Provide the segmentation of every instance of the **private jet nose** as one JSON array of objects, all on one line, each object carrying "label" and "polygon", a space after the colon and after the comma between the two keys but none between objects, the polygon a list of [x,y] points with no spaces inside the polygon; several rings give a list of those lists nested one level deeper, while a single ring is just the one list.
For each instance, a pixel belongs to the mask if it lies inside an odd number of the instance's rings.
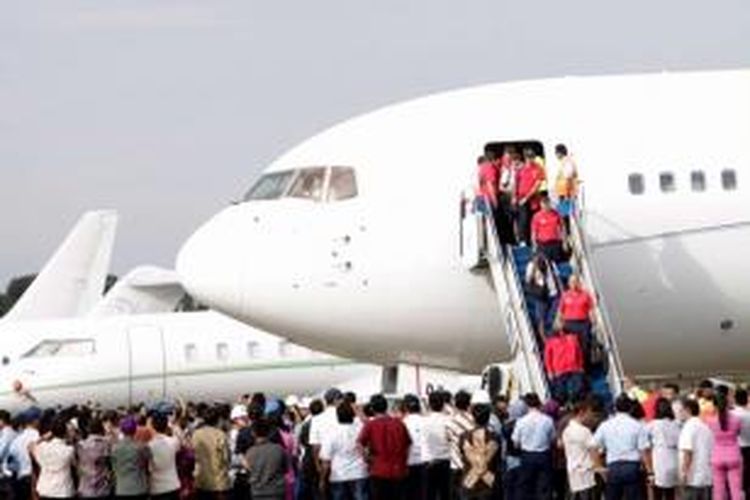
[{"label": "private jet nose", "polygon": [[242,307],[242,295],[240,287],[240,279],[242,267],[242,247],[238,239],[238,233],[232,222],[232,214],[222,212],[199,228],[187,241],[179,251],[176,262],[176,270],[187,292],[202,303],[227,312],[239,312]]}]

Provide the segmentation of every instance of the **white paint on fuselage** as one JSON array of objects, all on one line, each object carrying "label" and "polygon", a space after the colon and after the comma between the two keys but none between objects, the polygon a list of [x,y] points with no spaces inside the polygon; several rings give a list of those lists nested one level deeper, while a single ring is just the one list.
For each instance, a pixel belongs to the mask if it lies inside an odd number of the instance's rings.
[{"label": "white paint on fuselage", "polygon": [[[750,169],[750,71],[720,72],[564,79],[491,85],[433,96],[388,108],[345,122],[303,143],[273,163],[267,172],[329,164],[355,167],[360,196],[350,201],[323,203],[287,199],[244,203],[222,211],[192,237],[178,257],[178,269],[189,291],[211,305],[242,320],[307,345],[339,355],[382,362],[415,361],[465,370],[478,370],[485,364],[507,358],[508,350],[489,276],[464,270],[459,255],[459,196],[475,179],[475,160],[487,142],[537,139],[545,145],[550,179],[558,168],[551,154],[555,143],[563,142],[574,152],[585,184],[586,229],[594,246],[594,258],[627,370],[636,374],[748,369],[744,354],[750,346],[749,265],[742,252],[750,243],[748,188]],[[637,197],[628,191],[628,174],[643,173],[647,192]],[[719,173],[728,167],[737,171],[738,187],[733,191],[722,190]],[[706,192],[692,192],[689,177],[691,170],[704,170],[708,182]],[[659,191],[659,173],[673,171],[678,187],[673,193]],[[722,333],[718,324],[725,319],[734,321],[734,329]],[[341,268],[341,261],[351,262],[350,271]]]}]

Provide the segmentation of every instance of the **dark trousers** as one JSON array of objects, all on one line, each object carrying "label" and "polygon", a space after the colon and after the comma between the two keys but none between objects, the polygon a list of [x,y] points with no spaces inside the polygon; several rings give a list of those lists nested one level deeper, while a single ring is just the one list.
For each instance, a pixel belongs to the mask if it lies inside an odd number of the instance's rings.
[{"label": "dark trousers", "polygon": [[517,223],[517,233],[519,241],[526,243],[529,247],[531,244],[531,220],[534,214],[534,212],[528,201],[527,203],[518,206]]},{"label": "dark trousers", "polygon": [[499,202],[498,206],[493,209],[493,214],[499,238],[501,243],[504,244],[514,245],[516,242],[514,231],[512,211],[509,198],[501,196]]},{"label": "dark trousers", "polygon": [[641,486],[641,471],[639,462],[615,462],[608,465],[608,471],[606,489],[606,500],[642,500],[643,496]]},{"label": "dark trousers", "polygon": [[676,492],[675,488],[661,488],[653,485],[652,490],[653,496],[653,500],[675,500]]},{"label": "dark trousers", "polygon": [[450,498],[454,500],[461,500],[462,484],[463,471],[454,469],[450,469]]},{"label": "dark trousers", "polygon": [[503,489],[505,500],[521,500],[522,496],[520,486],[520,467],[516,467],[508,470],[503,474]]},{"label": "dark trousers", "polygon": [[331,496],[332,500],[369,500],[369,484],[368,479],[361,479],[357,480],[338,482],[333,482],[330,484]]},{"label": "dark trousers", "polygon": [[521,462],[519,484],[522,496],[522,498],[530,500],[547,500],[551,498],[552,488],[552,454],[548,451],[546,452],[522,452],[521,457]]},{"label": "dark trousers", "polygon": [[156,495],[151,495],[151,500],[179,500],[179,490],[175,491]]},{"label": "dark trousers", "polygon": [[593,487],[582,491],[571,493],[570,498],[572,500],[598,500],[600,497],[597,487]]},{"label": "dark trousers", "polygon": [[742,447],[741,452],[743,460],[743,489],[745,493],[745,499],[750,500],[750,447]]},{"label": "dark trousers", "polygon": [[564,262],[568,259],[564,251],[562,241],[553,241],[551,242],[539,243],[538,246],[539,251],[547,257],[551,261],[557,263]]},{"label": "dark trousers", "polygon": [[405,494],[408,499],[423,500],[427,498],[428,472],[428,464],[410,465],[407,478],[405,484]]},{"label": "dark trousers", "polygon": [[712,500],[712,489],[710,486],[704,487],[696,487],[686,486],[683,490],[681,498],[683,500]]},{"label": "dark trousers", "polygon": [[582,373],[570,373],[556,377],[552,382],[552,392],[553,398],[562,404],[577,401],[583,393],[584,377]]},{"label": "dark trousers", "polygon": [[29,477],[16,478],[12,480],[13,500],[31,500],[32,496],[32,481],[30,475]]},{"label": "dark trousers", "polygon": [[197,500],[226,500],[230,498],[230,492],[216,492],[201,490],[197,490],[196,495]]},{"label": "dark trousers", "polygon": [[404,496],[403,480],[388,479],[373,477],[371,479],[371,484],[372,500],[407,500]]},{"label": "dark trousers", "polygon": [[569,333],[575,333],[578,337],[584,359],[585,370],[588,374],[591,366],[591,346],[593,341],[592,334],[592,326],[590,320],[565,320],[563,324],[563,329]]},{"label": "dark trousers", "polygon": [[429,500],[449,500],[451,497],[451,477],[450,460],[440,460],[431,462],[427,466],[427,477],[426,498]]}]

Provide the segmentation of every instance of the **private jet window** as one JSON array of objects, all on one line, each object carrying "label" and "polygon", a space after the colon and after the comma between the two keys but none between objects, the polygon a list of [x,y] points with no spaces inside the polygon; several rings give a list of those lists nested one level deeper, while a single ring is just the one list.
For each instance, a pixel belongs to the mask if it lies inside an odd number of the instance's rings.
[{"label": "private jet window", "polygon": [[316,201],[321,201],[325,184],[326,169],[323,167],[317,167],[315,168],[309,168],[301,170],[293,183],[288,195],[290,197],[308,199]]},{"label": "private jet window", "polygon": [[356,197],[358,193],[355,174],[353,168],[343,167],[333,167],[331,173],[329,185],[328,198],[329,201],[336,201],[350,199]]},{"label": "private jet window", "polygon": [[674,174],[670,172],[663,172],[659,174],[659,179],[660,187],[661,191],[666,193],[669,192],[674,192],[676,189],[676,184]]},{"label": "private jet window", "polygon": [[629,192],[630,190],[631,194],[638,195],[643,194],[645,190],[645,184],[644,179],[642,174],[635,173],[629,175],[628,180]]},{"label": "private jet window", "polygon": [[58,356],[65,356],[74,357],[90,355],[95,353],[95,343],[93,339],[67,339],[63,340],[47,340],[43,341],[28,352],[22,357],[29,358],[34,358]]},{"label": "private jet window", "polygon": [[259,346],[258,342],[252,341],[248,342],[246,347],[247,351],[247,357],[250,358],[255,358],[259,357]]},{"label": "private jet window", "polygon": [[229,348],[228,344],[224,343],[220,343],[216,345],[216,351],[217,359],[221,361],[225,361],[228,360],[229,356]]},{"label": "private jet window", "polygon": [[721,178],[722,186],[724,190],[732,190],[736,189],[737,183],[737,178],[735,170],[730,169],[726,169],[721,172]]},{"label": "private jet window", "polygon": [[284,195],[294,174],[294,171],[286,171],[282,172],[276,172],[263,175],[248,192],[244,198],[245,201],[258,200],[270,200],[277,199]]},{"label": "private jet window", "polygon": [[185,358],[187,362],[193,362],[197,360],[197,348],[195,344],[187,344],[185,347]]},{"label": "private jet window", "polygon": [[701,192],[705,191],[706,187],[706,182],[705,175],[703,171],[692,171],[691,174],[691,186],[692,190],[697,192]]}]

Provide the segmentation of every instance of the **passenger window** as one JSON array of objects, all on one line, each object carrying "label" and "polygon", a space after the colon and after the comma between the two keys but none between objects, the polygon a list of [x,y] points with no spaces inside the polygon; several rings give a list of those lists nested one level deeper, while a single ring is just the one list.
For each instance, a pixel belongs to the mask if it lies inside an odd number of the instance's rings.
[{"label": "passenger window", "polygon": [[349,199],[356,197],[358,193],[354,169],[346,167],[333,167],[331,171],[328,194],[328,201],[337,201]]},{"label": "passenger window", "polygon": [[95,353],[95,341],[92,339],[67,339],[63,340],[46,340],[42,342],[23,355],[24,358],[39,358],[56,356],[77,357],[91,355]]},{"label": "passenger window", "polygon": [[676,186],[674,174],[670,172],[663,172],[659,174],[659,179],[660,187],[661,191],[666,193],[670,192],[674,192],[676,190]]},{"label": "passenger window", "polygon": [[288,195],[290,197],[308,199],[315,201],[321,201],[325,182],[326,169],[322,167],[302,169],[294,182]]},{"label": "passenger window", "polygon": [[191,343],[192,344],[187,344],[185,347],[185,360],[188,362],[193,362],[197,360],[197,349],[196,345]]},{"label": "passenger window", "polygon": [[644,180],[643,175],[638,173],[634,173],[629,175],[628,180],[628,184],[630,193],[635,195],[639,195],[644,193],[645,189],[645,184]]},{"label": "passenger window", "polygon": [[218,343],[216,346],[216,353],[217,359],[221,361],[225,361],[229,359],[229,348],[228,344],[224,343]]},{"label": "passenger window", "polygon": [[284,171],[266,174],[261,177],[248,192],[244,198],[245,201],[258,200],[270,200],[277,199],[284,195],[294,174],[294,171]]},{"label": "passenger window", "polygon": [[248,342],[246,347],[247,351],[247,357],[250,358],[255,358],[259,357],[259,346],[258,342],[253,341],[249,341],[251,342]]},{"label": "passenger window", "polygon": [[692,190],[697,192],[701,192],[705,191],[706,187],[706,182],[705,175],[703,171],[692,171],[691,174],[691,186]]},{"label": "passenger window", "polygon": [[728,191],[735,190],[737,185],[737,178],[735,170],[731,169],[726,169],[721,172],[721,181],[723,189]]}]

